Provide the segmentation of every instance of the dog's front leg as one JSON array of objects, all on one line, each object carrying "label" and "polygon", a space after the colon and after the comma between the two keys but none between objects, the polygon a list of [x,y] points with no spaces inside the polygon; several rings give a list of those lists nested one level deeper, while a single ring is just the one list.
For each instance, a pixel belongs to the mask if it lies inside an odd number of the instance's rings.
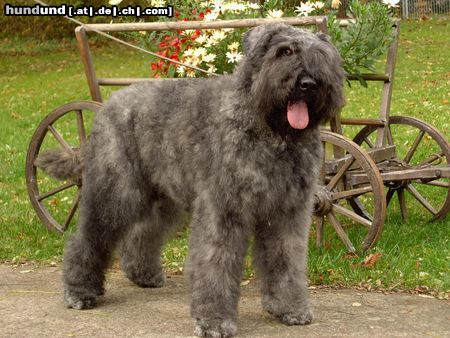
[{"label": "dog's front leg", "polygon": [[229,213],[222,213],[218,215],[215,210],[210,210],[206,207],[200,211],[194,212],[188,262],[188,269],[192,294],[191,307],[191,314],[195,322],[195,334],[202,337],[230,337],[237,334],[237,308],[240,291],[240,284],[244,258],[246,253],[248,240],[248,231]]},{"label": "dog's front leg", "polygon": [[278,318],[287,325],[303,325],[311,323],[313,317],[309,302],[309,294],[307,286],[307,251],[309,227],[309,217],[300,217],[294,214],[270,222],[257,228],[255,236],[254,251],[254,263],[261,276],[262,282],[262,302],[264,309]]}]

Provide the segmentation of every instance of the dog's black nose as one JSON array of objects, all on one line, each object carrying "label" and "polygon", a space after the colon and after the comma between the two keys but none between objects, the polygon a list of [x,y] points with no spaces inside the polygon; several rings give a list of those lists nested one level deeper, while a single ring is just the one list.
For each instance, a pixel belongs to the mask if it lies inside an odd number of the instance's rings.
[{"label": "dog's black nose", "polygon": [[300,83],[299,83],[301,91],[313,90],[315,89],[317,84],[316,83],[312,78],[308,77],[304,77],[300,79]]}]

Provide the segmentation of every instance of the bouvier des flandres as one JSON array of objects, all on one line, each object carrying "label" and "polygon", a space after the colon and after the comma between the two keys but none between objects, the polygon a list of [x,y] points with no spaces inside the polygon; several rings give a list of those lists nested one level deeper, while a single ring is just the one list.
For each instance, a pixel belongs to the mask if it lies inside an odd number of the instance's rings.
[{"label": "bouvier des flandres", "polygon": [[[313,318],[308,299],[306,268],[308,234],[310,226],[314,192],[322,159],[322,147],[319,135],[319,124],[331,118],[343,104],[343,71],[339,54],[326,35],[313,33],[283,24],[270,24],[251,29],[243,38],[244,57],[232,75],[206,79],[183,79],[133,85],[114,93],[96,118],[88,146],[83,152],[83,186],[77,231],[67,243],[64,260],[65,301],[68,307],[83,309],[94,307],[98,297],[103,294],[105,272],[116,244],[119,249],[120,265],[129,279],[141,287],[161,287],[165,281],[161,264],[161,249],[172,226],[180,223],[179,217],[186,209],[193,213],[187,268],[192,295],[191,314],[195,321],[195,333],[200,336],[227,337],[237,334],[237,309],[243,262],[249,240],[253,237],[253,258],[262,282],[262,306],[287,325],[309,324]],[[51,174],[71,176],[81,169],[81,163],[67,158],[63,151],[49,151],[38,158],[36,164]]]}]

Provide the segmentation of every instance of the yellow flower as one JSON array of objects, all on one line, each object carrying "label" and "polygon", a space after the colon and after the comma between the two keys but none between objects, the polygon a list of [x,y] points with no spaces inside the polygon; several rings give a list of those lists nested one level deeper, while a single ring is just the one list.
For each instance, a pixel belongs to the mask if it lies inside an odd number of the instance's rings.
[{"label": "yellow flower", "polygon": [[236,41],[234,42],[229,45],[228,46],[228,50],[233,51],[237,51],[239,48],[239,42]]},{"label": "yellow flower", "polygon": [[341,1],[339,0],[332,0],[331,6],[333,9],[337,9],[341,4]]}]

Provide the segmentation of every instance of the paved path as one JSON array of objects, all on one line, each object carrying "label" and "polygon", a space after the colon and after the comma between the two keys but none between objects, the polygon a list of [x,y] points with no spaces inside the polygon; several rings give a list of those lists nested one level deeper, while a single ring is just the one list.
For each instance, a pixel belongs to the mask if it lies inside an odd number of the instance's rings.
[{"label": "paved path", "polygon": [[[24,266],[17,268],[0,264],[0,337],[192,337],[192,322],[189,316],[189,300],[183,276],[173,276],[169,278],[165,287],[160,289],[142,289],[135,286],[124,277],[120,271],[110,271],[107,280],[106,294],[96,309],[83,311],[69,310],[63,306],[61,288],[61,267],[36,267]],[[253,281],[249,285],[243,286],[240,304],[239,337],[450,337],[450,302],[424,298],[417,295],[397,294],[387,295],[350,290],[311,290],[316,319],[312,325],[301,327],[286,327],[265,313],[261,309],[257,283]]]}]

